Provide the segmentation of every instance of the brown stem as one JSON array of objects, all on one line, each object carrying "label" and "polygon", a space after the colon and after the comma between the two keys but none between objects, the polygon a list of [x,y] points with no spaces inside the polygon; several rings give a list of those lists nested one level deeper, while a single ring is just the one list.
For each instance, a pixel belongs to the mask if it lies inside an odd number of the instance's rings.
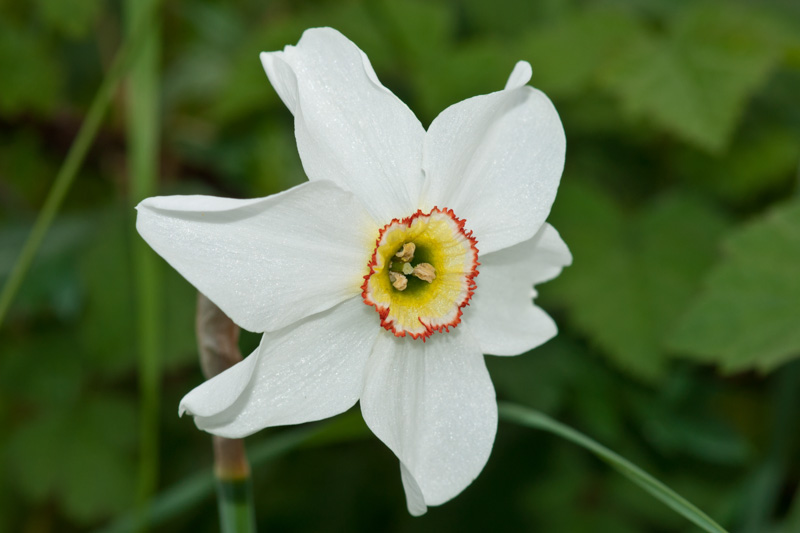
[{"label": "brown stem", "polygon": [[[198,292],[196,319],[196,329],[201,367],[206,378],[210,379],[242,360],[241,353],[238,346],[239,328],[217,306],[201,293]],[[242,439],[229,439],[213,435],[213,442],[215,461],[215,471],[218,478],[224,480],[246,479],[250,473],[250,469]]]}]

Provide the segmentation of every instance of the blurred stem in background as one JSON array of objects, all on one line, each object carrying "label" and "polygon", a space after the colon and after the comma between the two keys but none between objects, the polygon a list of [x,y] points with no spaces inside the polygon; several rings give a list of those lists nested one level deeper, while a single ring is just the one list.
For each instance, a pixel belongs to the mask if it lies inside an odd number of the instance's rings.
[{"label": "blurred stem in background", "polygon": [[[68,152],[50,189],[44,204],[37,217],[33,227],[15,262],[10,274],[0,293],[0,326],[2,324],[11,304],[41,245],[97,134],[113,95],[131,63],[137,56],[150,32],[150,27],[145,23],[150,17],[142,15],[141,22],[120,47],[93,100],[82,124]],[[157,0],[140,2],[138,9],[143,13],[152,13],[156,10]]]},{"label": "blurred stem in background", "polygon": [[[213,442],[218,505],[220,515],[221,531],[225,533],[248,533],[256,531],[250,471],[243,439],[230,439],[213,436]],[[202,294],[198,292],[196,323],[196,327],[200,360],[204,375],[209,379],[238,363],[242,358],[238,345],[239,329],[218,307]]]},{"label": "blurred stem in background", "polygon": [[[800,402],[800,362],[795,361],[785,366],[782,372],[772,377],[772,421],[771,436],[766,456],[762,462],[753,472],[748,491],[743,494],[743,522],[740,530],[744,533],[759,533],[774,527],[772,520],[780,503],[781,491],[786,471],[790,469],[792,449],[797,445],[798,436],[793,421],[797,419],[797,408]],[[787,524],[800,524],[800,490],[796,490],[793,502],[787,516]],[[787,525],[785,531],[800,531]]]},{"label": "blurred stem in background", "polygon": [[[140,52],[131,65],[125,88],[129,198],[133,207],[143,199],[156,194],[159,168],[159,73],[161,38],[158,12],[150,7],[151,2],[128,0],[125,4],[126,39],[133,40],[136,29],[143,25],[147,28]],[[131,239],[136,311],[136,334],[138,346],[140,406],[139,419],[140,444],[139,449],[138,502],[142,509],[157,488],[159,467],[159,387],[161,372],[160,363],[162,359],[161,338],[162,311],[159,303],[160,283],[156,256],[135,233]]]}]

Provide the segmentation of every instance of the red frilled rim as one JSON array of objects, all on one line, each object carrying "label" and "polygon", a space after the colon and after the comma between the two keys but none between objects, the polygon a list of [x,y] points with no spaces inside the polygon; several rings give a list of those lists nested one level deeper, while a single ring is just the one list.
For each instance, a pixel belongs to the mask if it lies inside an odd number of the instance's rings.
[{"label": "red frilled rim", "polygon": [[[428,213],[424,213],[420,210],[408,217],[401,219],[395,218],[381,229],[376,240],[375,248],[368,264],[369,272],[365,277],[362,286],[362,298],[366,305],[374,306],[380,317],[380,323],[382,327],[391,332],[397,337],[403,337],[410,336],[414,339],[422,339],[423,342],[435,332],[448,331],[460,324],[464,306],[468,306],[476,288],[475,278],[479,273],[477,268],[480,264],[478,260],[478,254],[477,241],[474,237],[472,231],[465,230],[466,220],[457,217],[451,208],[440,208],[436,206]],[[435,213],[445,214],[455,223],[460,233],[470,244],[470,251],[472,255],[472,268],[464,274],[466,291],[461,301],[455,304],[455,315],[445,323],[437,324],[426,322],[423,317],[418,317],[419,322],[425,327],[424,333],[415,333],[396,329],[393,319],[389,317],[391,310],[390,306],[385,306],[371,300],[368,289],[369,280],[375,272],[378,251],[382,239],[389,228],[395,225],[403,225],[410,228],[415,219],[431,215]]]}]

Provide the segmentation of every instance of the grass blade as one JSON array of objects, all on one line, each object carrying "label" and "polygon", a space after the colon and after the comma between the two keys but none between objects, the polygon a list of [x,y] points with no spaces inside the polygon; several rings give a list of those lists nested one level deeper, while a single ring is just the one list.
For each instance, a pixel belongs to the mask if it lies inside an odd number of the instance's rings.
[{"label": "grass blade", "polygon": [[526,427],[548,431],[587,449],[653,496],[704,530],[711,533],[726,533],[726,530],[690,502],[656,479],[626,459],[590,438],[536,410],[508,403],[499,403],[500,418]]},{"label": "grass blade", "polygon": [[[128,0],[125,4],[125,16],[130,38],[134,38],[133,32],[142,25],[148,29],[141,43],[141,49],[130,65],[125,94],[126,98],[127,153],[130,213],[138,202],[157,193],[160,131],[159,120],[159,96],[160,26],[157,13],[139,0]],[[139,368],[140,414],[140,429],[138,495],[140,505],[144,505],[155,491],[158,483],[159,461],[158,447],[159,439],[159,416],[162,349],[162,308],[159,296],[161,292],[157,257],[137,234],[131,240],[136,309],[136,332]]]},{"label": "grass blade", "polygon": [[[0,293],[0,324],[1,326],[10,308],[12,301],[33,261],[39,248],[78,172],[96,136],[112,97],[115,92],[122,77],[140,50],[149,32],[146,24],[138,24],[130,39],[125,40],[117,54],[99,89],[58,173],[42,208],[9,276]],[[144,9],[151,11],[155,9],[158,0],[143,0]]]}]

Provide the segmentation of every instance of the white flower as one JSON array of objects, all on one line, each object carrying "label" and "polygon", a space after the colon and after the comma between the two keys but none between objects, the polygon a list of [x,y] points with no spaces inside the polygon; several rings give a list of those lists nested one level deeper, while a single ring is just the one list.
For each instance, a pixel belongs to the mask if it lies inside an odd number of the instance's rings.
[{"label": "white flower", "polygon": [[366,424],[398,456],[409,510],[415,516],[458,495],[480,473],[490,454],[497,428],[497,399],[482,354],[517,355],[541,344],[556,334],[555,323],[532,302],[534,284],[554,278],[572,258],[557,232],[546,223],[564,164],[565,140],[560,118],[546,95],[526,85],[532,71],[528,62],[517,63],[504,90],[459,102],[441,113],[426,132],[409,108],[380,83],[365,54],[335,29],[306,30],[298,45],[260,55],[268,77],[295,119],[297,145],[309,182],[268,198],[238,200],[203,196],[155,197],[138,205],[137,230],[158,253],[243,328],[265,334],[258,349],[238,365],[197,387],[182,400],[179,411],[192,414],[199,428],[224,437],[243,437],[266,427],[319,420],[343,412],[359,401]]}]

